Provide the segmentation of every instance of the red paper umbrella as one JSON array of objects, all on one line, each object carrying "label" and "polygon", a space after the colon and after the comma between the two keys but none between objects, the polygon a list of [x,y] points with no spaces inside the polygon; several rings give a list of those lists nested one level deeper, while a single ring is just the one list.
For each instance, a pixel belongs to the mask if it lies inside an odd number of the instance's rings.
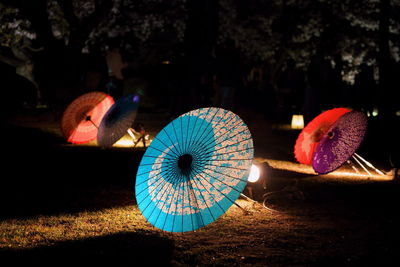
[{"label": "red paper umbrella", "polygon": [[322,113],[316,117],[310,122],[306,126],[299,135],[296,141],[294,149],[295,156],[298,162],[304,164],[311,165],[314,152],[317,146],[322,138],[328,131],[335,122],[342,116],[346,113],[350,112],[352,110],[345,108],[335,108],[330,110],[329,110]]},{"label": "red paper umbrella", "polygon": [[91,92],[83,95],[74,100],[67,108],[62,116],[61,127],[62,132],[68,142],[79,144],[92,141],[96,139],[99,125],[104,115],[107,111],[114,103],[113,98],[107,94],[102,92]]}]

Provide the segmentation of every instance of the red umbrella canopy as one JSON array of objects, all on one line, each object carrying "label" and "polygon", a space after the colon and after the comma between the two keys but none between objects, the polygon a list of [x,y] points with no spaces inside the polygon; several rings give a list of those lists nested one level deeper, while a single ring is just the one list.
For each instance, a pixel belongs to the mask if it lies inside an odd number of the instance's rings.
[{"label": "red umbrella canopy", "polygon": [[313,155],[319,143],[322,138],[328,131],[335,122],[342,116],[352,110],[345,108],[333,108],[335,109],[328,110],[322,113],[316,117],[310,122],[306,126],[301,132],[298,137],[295,144],[294,151],[295,156],[298,162],[304,164],[311,165],[312,161]]},{"label": "red umbrella canopy", "polygon": [[61,130],[68,142],[79,144],[90,142],[96,139],[99,125],[106,112],[114,103],[113,98],[107,94],[102,92],[91,92],[82,95],[73,101],[65,110],[61,122]]}]

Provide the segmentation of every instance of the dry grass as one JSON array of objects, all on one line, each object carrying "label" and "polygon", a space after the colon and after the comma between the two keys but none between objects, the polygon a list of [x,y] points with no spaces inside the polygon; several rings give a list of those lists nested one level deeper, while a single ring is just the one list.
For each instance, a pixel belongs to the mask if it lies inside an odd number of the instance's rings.
[{"label": "dry grass", "polygon": [[[2,151],[8,155],[3,172],[9,174],[0,181],[0,262],[12,261],[11,265],[16,266],[20,263],[56,266],[64,264],[92,266],[107,263],[111,266],[380,266],[399,266],[400,239],[398,208],[399,182],[380,179],[349,178],[342,174],[335,176],[316,176],[308,169],[287,159],[292,147],[294,133],[269,134],[270,140],[264,137],[263,131],[254,134],[258,153],[263,156],[257,160],[266,162],[273,168],[267,177],[268,191],[279,190],[296,179],[306,198],[303,202],[285,195],[269,204],[280,212],[271,212],[242,199],[237,202],[248,210],[247,214],[234,205],[218,220],[205,227],[193,232],[174,234],[155,229],[143,218],[134,202],[134,175],[142,152],[119,148],[106,150],[93,146],[65,146],[62,140],[45,125],[46,131],[36,131],[38,120],[25,128],[9,127],[6,149]],[[262,141],[266,142],[265,152],[259,148]],[[255,190],[258,201],[263,191]],[[36,151],[44,152],[39,158]]]}]

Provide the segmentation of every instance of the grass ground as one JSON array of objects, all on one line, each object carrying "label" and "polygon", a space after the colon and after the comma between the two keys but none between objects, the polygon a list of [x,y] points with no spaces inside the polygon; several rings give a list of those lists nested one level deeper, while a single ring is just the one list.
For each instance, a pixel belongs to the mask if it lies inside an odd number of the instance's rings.
[{"label": "grass ground", "polygon": [[[289,150],[297,133],[269,131],[265,136],[261,134],[262,126],[249,123],[250,128],[261,130],[253,131],[259,160],[265,159],[272,168],[268,172],[267,191],[276,191],[298,180],[297,186],[304,194],[304,201],[290,195],[280,194],[268,203],[275,212],[241,198],[237,201],[247,212],[233,205],[224,216],[213,223],[196,231],[182,234],[173,234],[154,229],[143,217],[137,208],[134,197],[134,176],[144,150],[123,148],[103,149],[96,146],[67,146],[53,123],[44,120],[21,124],[7,124],[4,139],[2,168],[3,172],[0,189],[0,260],[12,267],[22,263],[48,265],[109,263],[113,266],[382,266],[398,266],[400,262],[398,199],[400,185],[397,180],[353,179],[340,175],[336,177],[320,176],[274,168],[281,162],[293,165]],[[254,189],[254,198],[261,201],[262,189],[258,184]]]}]

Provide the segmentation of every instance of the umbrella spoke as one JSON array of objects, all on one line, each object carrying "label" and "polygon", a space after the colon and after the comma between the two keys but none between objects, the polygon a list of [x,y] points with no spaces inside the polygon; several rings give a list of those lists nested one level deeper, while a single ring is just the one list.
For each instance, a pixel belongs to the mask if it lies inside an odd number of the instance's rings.
[{"label": "umbrella spoke", "polygon": [[[200,136],[197,136],[196,134],[195,142],[192,144],[194,145],[198,144],[198,140],[202,140],[202,137],[205,132],[207,128],[208,127],[203,127],[203,131],[201,132]],[[219,111],[219,109],[216,109],[216,111],[212,117],[210,121],[213,121],[214,118]],[[202,126],[205,123],[207,123],[205,119],[203,119],[203,123]],[[211,131],[213,132],[212,128]]]},{"label": "umbrella spoke", "polygon": [[[218,135],[220,136],[216,136],[210,135],[212,136],[208,137],[208,134],[212,131],[210,131],[204,139],[198,140],[202,147],[208,147],[214,141],[216,141],[224,135],[232,133],[231,131],[228,130],[222,134]],[[215,132],[220,133],[220,131],[224,126],[224,125],[228,125],[232,119],[236,119],[236,118],[232,116],[228,121],[218,129],[215,129]],[[230,127],[232,129],[234,128],[242,122],[241,120],[237,120],[238,124]],[[217,125],[220,125],[220,121],[224,118],[221,118]],[[209,138],[205,139],[207,137]],[[228,138],[224,139],[225,140]],[[212,132],[214,132],[213,130]]]},{"label": "umbrella spoke", "polygon": [[[181,190],[182,188],[181,183],[180,185],[177,191],[178,191],[178,192],[175,203],[175,212],[174,210],[175,215],[173,220],[172,225],[171,231],[173,231],[175,226],[176,219],[178,214],[178,205],[180,202],[180,197],[184,196],[183,195],[182,193],[181,195]],[[181,202],[182,208],[182,217],[183,215],[183,202]],[[183,223],[182,226],[183,228]]]},{"label": "umbrella spoke", "polygon": [[[191,132],[191,136],[188,146],[191,147],[192,145],[192,140],[196,140],[199,138],[197,138],[199,131],[197,130],[196,132],[196,127],[195,127],[197,124],[197,120],[198,122],[199,118],[200,117],[196,116],[195,126],[192,128]],[[199,128],[200,130],[203,126],[205,122],[205,120],[201,120],[201,126],[200,124]],[[208,108],[205,117],[206,115],[206,118],[209,113],[211,109],[212,108]],[[196,133],[195,137],[193,137],[193,133],[195,132]]]},{"label": "umbrella spoke", "polygon": [[[170,140],[171,142],[172,148],[171,146],[167,146],[161,139],[162,138],[157,138],[156,140],[163,144],[166,148],[167,149],[169,149],[171,147],[170,151],[176,155],[176,156],[180,156],[179,155],[177,151],[175,151],[175,147],[174,143],[172,143],[171,139],[169,137],[170,136],[166,133],[168,138],[169,138]],[[154,143],[154,140],[153,141]]]},{"label": "umbrella spoke", "polygon": [[[195,117],[194,126],[190,128],[191,129],[190,133],[190,137],[187,146],[188,144],[188,149],[190,149],[192,141],[193,135],[194,131],[195,133],[197,123],[199,120],[197,116]],[[208,109],[207,112],[208,115],[208,111],[211,109]],[[192,114],[190,114],[190,117],[192,117]],[[188,129],[189,131],[189,126],[188,125]],[[188,135],[189,137],[189,132]]]},{"label": "umbrella spoke", "polygon": [[[222,212],[225,212],[225,209],[221,207],[221,206],[217,200],[216,202],[216,200],[211,192],[207,189],[202,182],[202,180],[206,180],[202,174],[200,172],[199,175],[204,179],[201,179],[194,177],[193,181],[194,180],[198,180],[200,184],[201,184],[203,188],[208,194],[212,199],[217,206],[221,209]],[[211,210],[206,201],[204,198],[204,196],[200,193],[201,197],[202,196],[205,203],[210,211],[211,215],[212,214]],[[213,217],[214,219],[214,216]]]},{"label": "umbrella spoke", "polygon": [[[216,190],[217,191],[221,194],[233,204],[235,204],[235,201],[231,199],[225,194],[222,191]],[[203,181],[204,180],[211,186],[216,189],[218,188],[215,187],[206,179],[205,178],[202,174],[199,175],[203,177]],[[220,202],[214,201],[219,205],[217,206],[221,207],[219,203]],[[207,192],[210,192],[207,190],[206,188]],[[222,211],[225,212],[225,210]]]},{"label": "umbrella spoke", "polygon": [[[161,188],[166,184],[173,186],[174,183],[171,183],[164,179],[160,179],[158,180],[152,184],[147,186],[148,187],[146,187],[141,191],[144,191],[150,187],[152,185],[159,181],[162,181],[155,187],[154,187],[152,191],[150,191],[148,195],[147,194],[145,198],[143,198],[141,202],[142,202],[149,196],[151,196],[154,191],[158,189],[161,184],[163,184],[163,186]],[[172,177],[173,181],[175,179],[176,181],[176,178]],[[162,191],[161,189],[160,192]],[[155,178],[154,176],[153,178]],[[166,188],[165,189],[166,191]]]},{"label": "umbrella spoke", "polygon": [[[149,216],[147,217],[149,221],[152,216],[154,211],[158,208],[159,210],[159,212],[156,219],[154,225],[157,222],[160,215],[164,208],[166,201],[163,202],[161,208],[159,206],[160,201],[162,200],[166,192],[168,192],[167,196],[171,190],[172,190],[173,186],[172,184],[168,184],[166,188],[164,188],[160,197],[158,198],[157,203],[155,203],[154,207],[151,212]],[[145,209],[141,212],[144,213],[147,208],[150,205],[147,205]],[[150,201],[149,204],[151,203]]]},{"label": "umbrella spoke", "polygon": [[[207,208],[207,209],[209,212],[213,220],[214,222],[216,218],[215,218],[213,213],[212,213],[211,209],[208,204],[206,200],[202,194],[199,189],[201,188],[197,185],[196,178],[194,176],[192,180],[191,178],[191,182],[193,182],[197,188],[197,190],[199,193],[199,194]],[[207,191],[203,184],[202,184],[200,180],[199,181],[203,188]],[[221,210],[223,210],[222,207]],[[197,197],[196,198],[197,200]],[[201,211],[200,212],[201,214]]]},{"label": "umbrella spoke", "polygon": [[227,176],[233,179],[239,180],[245,182],[247,182],[247,178],[245,179],[240,179],[242,178],[232,176],[225,173],[219,172],[214,169],[206,168],[205,166],[205,170],[206,169],[213,172],[217,173],[221,175]]},{"label": "umbrella spoke", "polygon": [[[215,147],[220,144],[224,142],[229,138],[227,136],[224,140],[213,145],[211,144],[213,143],[208,144],[209,146],[205,148],[204,147],[198,148],[200,149],[207,150],[211,150],[211,148]],[[229,145],[231,145],[240,144],[238,143],[244,142],[252,138],[251,137],[249,134],[250,138],[243,140],[240,141],[236,143],[232,144]],[[222,149],[226,147],[222,147],[216,150],[212,151],[205,152],[207,153],[205,154],[209,154],[214,152],[220,149]],[[246,129],[241,132],[236,133],[233,137],[232,135],[231,138],[235,137],[237,135],[249,129]],[[230,133],[229,131],[222,135],[224,135],[229,132]],[[222,136],[221,134],[220,138]]]},{"label": "umbrella spoke", "polygon": [[176,139],[176,146],[178,151],[181,156],[183,153],[181,146],[180,141],[178,138],[178,137],[175,126],[175,121],[177,120],[175,120],[171,122],[171,124],[173,128],[173,133]]},{"label": "umbrella spoke", "polygon": [[[168,210],[166,213],[166,216],[164,220],[163,227],[162,225],[161,229],[165,229],[165,225],[167,221],[168,217],[171,213],[170,210],[172,206],[173,205],[169,205]],[[177,192],[177,190],[174,190],[172,200],[172,202],[175,198],[175,196]]]},{"label": "umbrella spoke", "polygon": [[[216,128],[209,130],[204,138],[198,138],[194,144],[194,145],[198,145],[193,147],[197,148],[195,147],[200,148],[205,147],[205,143],[209,141],[210,139],[211,141],[213,140],[215,136],[211,135],[211,137],[208,137],[211,132],[212,135],[215,131],[216,132],[218,133],[220,129],[222,129],[223,126],[222,126],[217,129]],[[220,118],[216,124],[216,125],[220,125],[222,120],[224,119],[226,114],[228,114],[228,112],[225,112]],[[213,121],[215,116],[210,120],[210,124]],[[235,117],[231,117],[226,124],[231,120]]]},{"label": "umbrella spoke", "polygon": [[[149,184],[138,193],[136,193],[136,196],[138,196],[147,189],[151,186],[160,181],[165,184],[166,183],[168,183],[168,181],[164,179],[160,179],[156,180],[155,179],[156,177],[160,177],[163,178],[162,173],[160,172],[155,175],[150,177],[149,175],[149,179],[145,180],[141,183],[139,184],[142,184],[151,180],[154,180],[156,181],[150,184]],[[175,178],[172,176],[173,177],[167,177],[172,179],[170,180],[174,181]],[[149,192],[150,194],[157,188],[154,188],[153,191]],[[156,187],[157,187],[161,184],[159,183]]]}]

